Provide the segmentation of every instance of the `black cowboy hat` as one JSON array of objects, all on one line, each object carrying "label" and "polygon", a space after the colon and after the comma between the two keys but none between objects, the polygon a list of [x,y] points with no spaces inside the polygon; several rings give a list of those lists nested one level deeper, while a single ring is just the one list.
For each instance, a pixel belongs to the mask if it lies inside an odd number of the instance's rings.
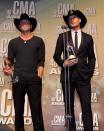
[{"label": "black cowboy hat", "polygon": [[37,20],[35,18],[31,17],[29,17],[26,13],[22,13],[24,14],[21,14],[20,19],[16,18],[14,19],[14,23],[16,27],[19,31],[21,31],[19,27],[21,19],[22,20],[29,20],[31,25],[32,25],[32,28],[30,30],[32,33],[34,31],[37,25]]},{"label": "black cowboy hat", "polygon": [[81,19],[80,27],[82,28],[86,25],[87,21],[86,17],[85,16],[81,11],[77,10],[69,10],[68,15],[65,16],[64,14],[63,18],[65,22],[68,26],[70,28],[71,28],[69,24],[69,20],[70,16],[73,16],[74,15]]}]

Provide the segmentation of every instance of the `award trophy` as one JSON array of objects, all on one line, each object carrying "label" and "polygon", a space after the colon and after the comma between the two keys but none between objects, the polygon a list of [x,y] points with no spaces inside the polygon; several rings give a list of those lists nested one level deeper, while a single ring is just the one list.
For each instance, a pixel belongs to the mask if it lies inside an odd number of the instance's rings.
[{"label": "award trophy", "polygon": [[68,62],[73,64],[70,66],[72,66],[78,63],[78,59],[75,54],[75,50],[74,52],[73,46],[72,46],[68,44],[66,50],[67,48],[67,60],[70,61]]},{"label": "award trophy", "polygon": [[5,68],[10,69],[11,67],[12,73],[10,74],[12,82],[11,80],[11,82],[14,83],[18,83],[19,79],[19,77],[18,76],[14,76],[13,73],[13,67],[8,59],[4,56],[4,62]]},{"label": "award trophy", "polygon": [[4,55],[3,60],[4,58],[4,64],[6,68],[11,68],[12,67],[10,62]]}]

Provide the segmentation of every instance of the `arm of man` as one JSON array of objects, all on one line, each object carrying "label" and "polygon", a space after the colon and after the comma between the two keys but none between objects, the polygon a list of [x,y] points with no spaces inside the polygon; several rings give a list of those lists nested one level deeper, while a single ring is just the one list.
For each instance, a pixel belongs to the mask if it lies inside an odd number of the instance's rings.
[{"label": "arm of man", "polygon": [[5,68],[4,66],[3,71],[5,75],[12,75],[14,68],[13,63],[14,65],[14,51],[12,45],[12,41],[10,41],[8,47],[8,57],[4,57],[4,64]]},{"label": "arm of man", "polygon": [[38,69],[38,77],[42,79],[44,68],[43,66],[39,66]]},{"label": "arm of man", "polygon": [[41,78],[42,78],[44,70],[44,66],[45,58],[45,45],[42,39],[41,39],[40,43],[39,52],[39,57],[38,70],[38,77]]},{"label": "arm of man", "polygon": [[57,40],[56,46],[53,58],[54,58],[55,62],[61,67],[63,67],[64,61],[61,56],[64,49],[63,43],[63,39],[62,34],[60,34]]},{"label": "arm of man", "polygon": [[95,64],[96,60],[94,50],[94,43],[92,38],[91,36],[89,44],[88,57],[88,64],[90,69],[91,75],[92,76],[94,72]]},{"label": "arm of man", "polygon": [[62,59],[61,55],[62,55],[63,50],[64,52],[64,47],[63,38],[62,34],[60,34],[57,40],[55,51],[55,52],[53,57],[55,61],[59,66],[64,67],[70,67],[75,65],[78,61],[77,59],[70,59],[72,60],[66,59],[67,60]]}]

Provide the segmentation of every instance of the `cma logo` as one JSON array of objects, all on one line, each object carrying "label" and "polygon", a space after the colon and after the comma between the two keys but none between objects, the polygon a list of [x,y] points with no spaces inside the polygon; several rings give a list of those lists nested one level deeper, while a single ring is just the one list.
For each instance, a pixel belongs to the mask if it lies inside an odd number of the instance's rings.
[{"label": "cma logo", "polygon": [[67,3],[58,3],[57,8],[57,9],[54,14],[54,17],[62,17],[62,16],[67,14],[69,10],[73,10],[75,7],[76,6],[72,3],[73,4]]},{"label": "cma logo", "polygon": [[35,16],[36,15],[36,11],[35,2],[33,1],[14,1],[13,4],[13,8],[11,12],[12,12],[12,15],[20,15],[22,13],[26,13],[31,16]]}]

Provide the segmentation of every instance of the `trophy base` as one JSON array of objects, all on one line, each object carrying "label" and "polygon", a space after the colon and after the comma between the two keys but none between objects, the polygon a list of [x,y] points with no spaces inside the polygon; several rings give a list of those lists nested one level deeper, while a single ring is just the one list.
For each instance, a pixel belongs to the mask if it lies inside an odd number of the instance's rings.
[{"label": "trophy base", "polygon": [[68,58],[69,62],[70,60],[73,61],[78,62],[78,58],[74,55],[70,55]]},{"label": "trophy base", "polygon": [[78,58],[76,57],[74,58],[69,58],[66,60],[72,60],[75,61],[73,60],[78,61]]}]

